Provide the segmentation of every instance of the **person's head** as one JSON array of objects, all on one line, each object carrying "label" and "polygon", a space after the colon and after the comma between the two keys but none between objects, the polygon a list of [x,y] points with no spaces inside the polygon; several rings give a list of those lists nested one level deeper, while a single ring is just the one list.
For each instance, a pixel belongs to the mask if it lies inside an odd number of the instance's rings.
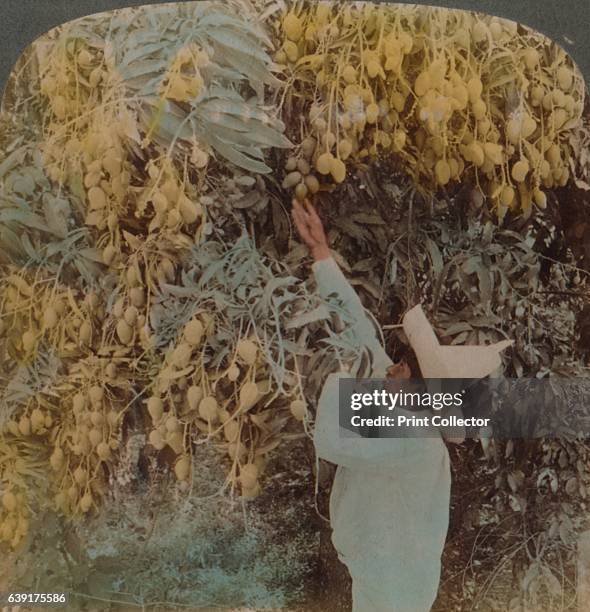
[{"label": "person's head", "polygon": [[393,358],[394,362],[387,370],[387,378],[398,379],[421,378],[421,373],[417,358],[413,350],[409,347],[405,345],[401,345],[395,350]]}]

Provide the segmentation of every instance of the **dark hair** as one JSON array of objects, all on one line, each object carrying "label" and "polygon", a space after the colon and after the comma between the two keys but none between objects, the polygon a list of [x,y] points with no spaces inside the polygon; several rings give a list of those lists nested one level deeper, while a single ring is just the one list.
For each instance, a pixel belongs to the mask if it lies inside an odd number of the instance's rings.
[{"label": "dark hair", "polygon": [[393,359],[395,362],[404,361],[408,364],[413,378],[423,378],[417,358],[415,353],[411,347],[405,344],[400,343],[395,347],[393,354]]}]

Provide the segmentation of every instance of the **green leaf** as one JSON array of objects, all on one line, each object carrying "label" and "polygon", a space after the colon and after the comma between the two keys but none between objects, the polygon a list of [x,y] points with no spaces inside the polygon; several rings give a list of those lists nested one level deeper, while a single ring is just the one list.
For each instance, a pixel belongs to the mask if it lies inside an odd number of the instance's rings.
[{"label": "green leaf", "polygon": [[240,167],[251,172],[266,174],[271,173],[271,168],[264,163],[251,158],[232,147],[231,143],[226,142],[216,137],[212,137],[211,144],[218,152],[230,161]]}]

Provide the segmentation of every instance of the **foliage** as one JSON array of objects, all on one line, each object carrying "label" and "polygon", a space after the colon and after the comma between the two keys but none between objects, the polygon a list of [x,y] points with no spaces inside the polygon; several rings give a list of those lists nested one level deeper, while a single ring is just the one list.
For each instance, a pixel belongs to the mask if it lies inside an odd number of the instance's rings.
[{"label": "foliage", "polygon": [[[277,459],[286,458],[288,474],[300,469],[289,449],[310,434],[314,401],[328,372],[360,355],[347,334],[347,316],[336,301],[320,301],[308,282],[307,250],[293,240],[284,203],[287,193],[337,195],[322,211],[335,256],[379,323],[395,323],[408,307],[422,300],[444,343],[466,344],[515,338],[505,371],[514,376],[587,376],[575,320],[587,299],[587,275],[570,256],[552,257],[545,243],[565,237],[552,189],[567,184],[588,186],[587,125],[580,119],[585,90],[578,73],[558,46],[516,24],[462,12],[403,7],[234,0],[124,9],[67,23],[35,42],[21,67],[27,83],[15,85],[4,116],[0,170],[0,542],[32,561],[48,541],[41,538],[42,517],[65,530],[78,530],[87,547],[73,568],[62,558],[55,580],[69,574],[73,589],[133,593],[136,603],[158,599],[157,573],[176,603],[196,592],[179,579],[188,571],[174,555],[181,549],[203,565],[189,575],[202,592],[201,604],[287,605],[285,568],[277,560],[286,553],[260,525],[243,535],[236,526],[245,499],[250,509],[274,508]],[[486,501],[476,500],[481,526],[507,524],[501,539],[525,560],[523,591],[531,601],[543,587],[558,593],[549,566],[564,549],[571,560],[572,539],[588,493],[587,451],[579,439],[489,444],[482,452],[464,451],[467,465],[484,478]],[[128,584],[119,583],[110,575],[92,587],[93,554],[113,563],[117,544],[138,565]],[[112,527],[128,511],[145,536],[150,494],[166,519],[144,546],[132,531]],[[452,186],[460,180],[476,190],[467,206]],[[405,339],[396,329],[384,335],[392,356]],[[537,547],[532,555],[521,535],[523,526],[534,531]],[[222,552],[229,564],[214,575],[205,571]],[[306,571],[292,549],[293,577]],[[186,529],[195,522],[194,542],[186,542]],[[292,146],[285,133],[298,145],[285,161],[283,150]],[[158,484],[148,491],[137,491],[153,478]],[[179,521],[172,532],[165,531],[173,515]]]},{"label": "foliage", "polygon": [[351,168],[382,155],[390,158],[412,176],[418,188],[428,193],[452,183],[474,182],[490,199],[490,204],[501,221],[509,208],[530,216],[534,203],[539,209],[546,206],[545,190],[568,182],[571,170],[568,161],[580,144],[576,129],[580,126],[585,94],[583,79],[561,48],[538,33],[509,21],[466,12],[409,5],[396,7],[321,2],[314,6],[306,4],[288,7],[275,27],[283,42],[274,59],[283,66],[287,88],[283,99],[288,116],[304,115],[305,125],[297,154],[286,159],[284,187],[295,187],[298,198],[317,191],[321,181],[328,190],[327,178],[341,184]]}]

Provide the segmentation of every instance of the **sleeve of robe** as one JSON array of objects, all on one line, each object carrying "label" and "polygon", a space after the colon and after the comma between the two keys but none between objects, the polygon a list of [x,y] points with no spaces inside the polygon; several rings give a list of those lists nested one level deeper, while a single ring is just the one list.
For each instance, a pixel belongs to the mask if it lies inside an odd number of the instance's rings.
[{"label": "sleeve of robe", "polygon": [[[341,436],[339,417],[339,379],[352,376],[346,372],[336,372],[328,376],[322,389],[318,403],[314,435],[314,444],[318,456],[333,463],[347,467],[379,469],[390,469],[392,460],[411,460],[424,452],[424,438],[377,438],[369,440],[346,430],[346,436]],[[351,316],[352,320],[350,329],[359,345],[367,347],[373,355],[373,369],[382,372],[393,363],[381,344],[377,336],[376,328],[369,319],[359,297],[350,284],[333,258],[329,258],[313,263],[312,268],[317,282],[319,294],[325,299],[334,292],[343,302],[344,307]]]},{"label": "sleeve of robe", "polygon": [[313,263],[312,268],[317,284],[319,295],[326,300],[334,292],[343,302],[344,307],[351,318],[349,330],[353,335],[358,345],[366,347],[373,356],[373,371],[385,374],[386,368],[393,364],[392,360],[385,351],[378,337],[375,325],[371,322],[359,297],[344,275],[334,258],[330,257]]},{"label": "sleeve of robe", "polygon": [[[341,430],[339,420],[339,378],[351,376],[346,372],[337,372],[329,375],[322,389],[318,403],[314,433],[314,444],[318,457],[347,468],[382,470],[390,473],[392,465],[426,458],[442,441],[440,437],[427,439],[423,437],[389,438],[374,438],[368,439],[348,430]],[[345,435],[341,435],[341,431],[345,431]]]}]

